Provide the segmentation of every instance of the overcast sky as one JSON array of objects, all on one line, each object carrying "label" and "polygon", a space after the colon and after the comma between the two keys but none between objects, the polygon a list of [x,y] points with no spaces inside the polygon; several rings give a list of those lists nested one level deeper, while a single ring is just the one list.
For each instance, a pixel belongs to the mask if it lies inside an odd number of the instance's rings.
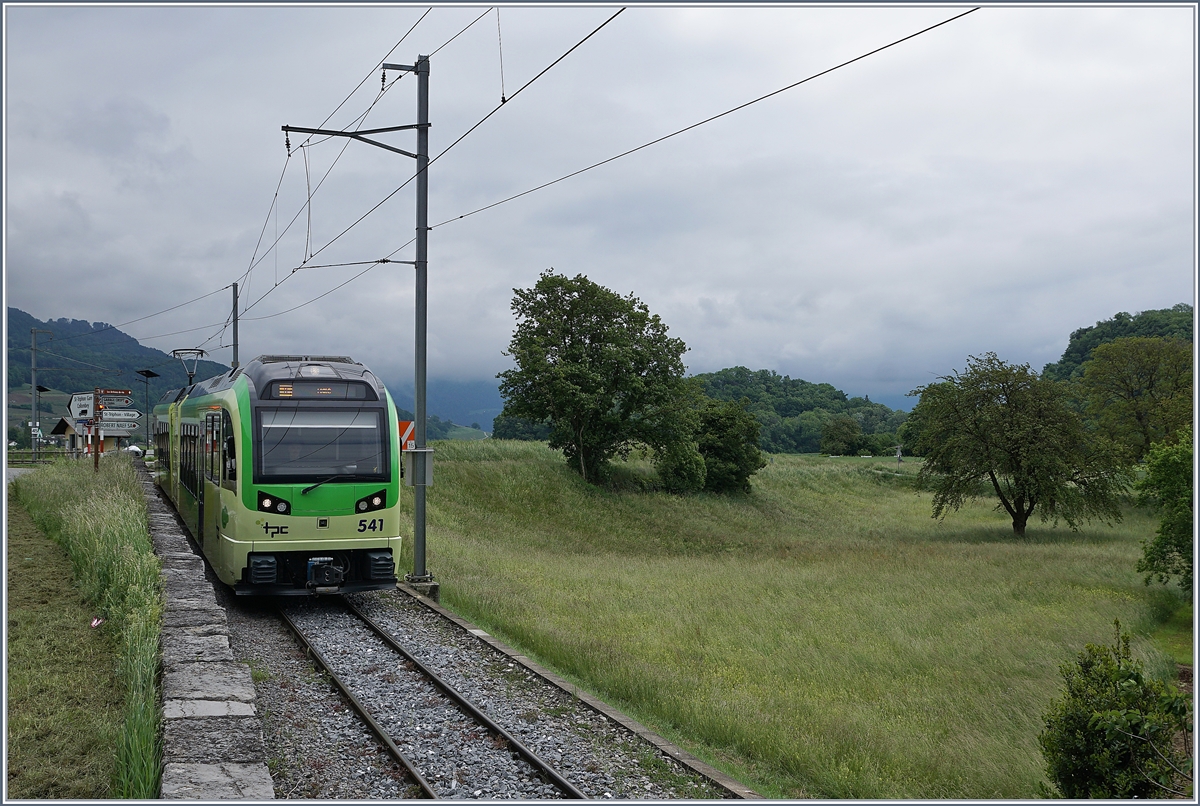
[{"label": "overcast sky", "polygon": [[[429,233],[429,377],[486,380],[508,366],[512,288],[529,286],[549,267],[640,298],[687,344],[690,373],[739,365],[769,369],[908,408],[904,393],[988,350],[1037,368],[1060,357],[1071,331],[1114,315],[1193,301],[1195,268],[1195,9],[1191,7],[984,7],[976,12],[733,114],[594,170]],[[382,98],[379,65],[431,53],[431,151],[437,153],[592,31],[618,7],[503,8],[490,14],[437,51],[488,7],[434,7],[388,56],[426,7],[23,7],[5,5],[6,302],[42,319],[66,317],[121,324],[217,291],[206,299],[121,328],[159,350],[202,345],[224,364],[232,358],[227,284],[241,280],[240,358],[271,352],[349,354],[390,379],[412,377],[414,274],[406,264],[380,265],[308,306],[273,317],[342,284],[369,266],[293,268],[382,259],[414,237],[414,182],[331,245],[330,241],[413,174],[412,159],[343,138],[292,138],[289,160],[280,126],[319,127],[361,81],[325,128],[378,127],[415,122],[416,82],[392,72]],[[631,7],[526,89],[431,168],[430,221],[440,223],[628,150],[948,19],[971,7]],[[412,131],[380,137],[403,150],[416,150]]]}]

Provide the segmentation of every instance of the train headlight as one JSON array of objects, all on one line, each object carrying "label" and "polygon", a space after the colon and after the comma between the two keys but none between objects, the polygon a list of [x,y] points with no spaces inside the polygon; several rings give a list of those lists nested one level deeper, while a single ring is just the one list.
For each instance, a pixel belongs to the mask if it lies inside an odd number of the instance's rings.
[{"label": "train headlight", "polygon": [[258,510],[260,511],[286,515],[290,514],[290,503],[283,499],[275,495],[260,491],[258,494]]},{"label": "train headlight", "polygon": [[361,513],[373,511],[386,508],[387,504],[386,499],[386,490],[381,490],[358,500],[355,504],[355,511]]}]

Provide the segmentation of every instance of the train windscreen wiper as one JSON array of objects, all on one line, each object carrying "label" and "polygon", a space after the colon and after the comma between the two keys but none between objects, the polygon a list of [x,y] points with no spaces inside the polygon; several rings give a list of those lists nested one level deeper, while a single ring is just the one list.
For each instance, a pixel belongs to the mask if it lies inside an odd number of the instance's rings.
[{"label": "train windscreen wiper", "polygon": [[340,474],[326,478],[311,485],[301,490],[301,495],[305,495],[312,490],[328,482],[338,480],[354,481],[367,480],[366,477],[360,476],[356,474]]}]

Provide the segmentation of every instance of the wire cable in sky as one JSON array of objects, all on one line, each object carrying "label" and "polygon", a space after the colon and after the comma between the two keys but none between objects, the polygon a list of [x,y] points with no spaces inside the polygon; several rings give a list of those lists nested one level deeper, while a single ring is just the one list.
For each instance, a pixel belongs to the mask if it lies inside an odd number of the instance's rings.
[{"label": "wire cable in sky", "polygon": [[[323,128],[326,123],[345,105],[370,77],[374,75],[376,70],[380,68],[397,48],[401,45],[426,16],[433,10],[430,6],[419,18],[366,75],[346,97],[324,120],[319,128]],[[250,265],[238,281],[245,280],[245,285],[249,287],[249,278],[253,271],[265,257],[277,248],[281,237],[278,231],[278,224],[276,223],[276,236],[270,248],[263,255],[261,259],[255,260],[262,238],[262,232],[260,232],[259,240],[252,255]],[[358,119],[352,121],[352,125],[360,126],[364,123],[367,116],[379,101],[396,82],[403,78],[405,74],[402,74],[389,85],[382,86],[376,97]],[[277,209],[279,191],[290,160],[291,155],[289,150],[288,157],[285,162],[273,199],[263,226],[263,233],[271,217],[273,210],[276,216],[276,221],[278,217],[278,207]],[[348,140],[317,185],[318,190],[339,160],[349,144]],[[283,235],[287,233],[305,207],[302,207],[285,228]],[[311,206],[311,196],[314,191],[310,191],[308,203]],[[310,144],[311,136],[304,143]],[[450,41],[458,37],[457,33]]]},{"label": "wire cable in sky", "polygon": [[[390,193],[318,250],[310,255],[308,259],[317,256],[369,216],[415,179],[418,174],[415,174]],[[540,78],[614,19],[626,9],[621,8],[611,17],[578,42],[557,59],[517,90],[509,100],[513,99],[529,86]],[[426,170],[480,126],[507,103],[501,103],[429,161]]]},{"label": "wire cable in sky", "polygon": [[[261,263],[272,250],[276,249],[281,238],[287,234],[291,227],[298,219],[301,213],[307,208],[301,207],[291,221],[286,225],[282,234],[278,233],[278,227],[276,227],[276,237],[270,248],[256,262],[252,262],[252,264],[244,276],[248,275],[259,263]],[[383,89],[370,106],[360,117],[352,122],[355,124],[356,128],[361,126],[365,121],[366,117],[387,91],[391,89],[394,84],[408,74],[402,73],[395,79]],[[430,57],[438,52],[455,40],[487,15],[492,10],[489,8],[465,26],[436,49],[430,54]],[[344,142],[341,149],[336,157],[315,188],[310,193],[310,202],[311,200],[311,196],[317,192],[324,183],[329,174],[345,152],[350,143],[350,138],[343,138]],[[242,309],[243,311],[247,311],[256,306],[272,292],[279,285],[287,280],[291,276],[291,272],[281,280],[276,277],[275,285],[269,289],[259,298],[249,305]],[[364,218],[376,209],[376,208],[384,203],[402,188],[407,185],[411,178],[403,184],[382,201],[374,208],[362,217]],[[377,67],[382,65],[391,54],[407,36],[412,31],[411,27],[409,31],[392,49],[379,63]],[[311,255],[307,254],[307,246],[306,249],[306,254],[304,260],[306,262],[314,257],[316,253]],[[326,122],[332,117],[332,113],[325,121]],[[345,231],[334,239],[335,240],[342,235],[341,234],[345,234]],[[351,227],[355,226],[358,222],[357,220]],[[317,252],[323,251],[324,247]],[[270,215],[270,212],[268,212],[268,219]],[[425,18],[423,14],[422,19]],[[323,121],[322,126],[325,125]],[[332,138],[325,138],[326,140]],[[282,183],[282,176],[280,181]],[[358,85],[361,86],[362,82]],[[311,141],[311,135],[309,139]],[[330,244],[326,244],[327,247]],[[308,140],[305,141],[307,144]],[[415,28],[415,23],[413,27]],[[346,231],[348,231],[348,227]],[[292,273],[294,273],[294,269]]]},{"label": "wire cable in sky", "polygon": [[154,313],[132,320],[122,323],[114,325],[106,325],[105,327],[74,335],[59,338],[51,337],[50,341],[65,341],[85,336],[94,335],[105,331],[114,329],[145,320],[177,309],[201,300],[218,293],[231,287],[229,284],[214,291],[188,301]]},{"label": "wire cable in sky", "polygon": [[470,23],[428,55],[431,57],[455,40],[478,22],[492,10],[491,8],[486,10]]},{"label": "wire cable in sky", "polygon": [[[642,150],[647,149],[651,146],[660,143],[696,128],[713,121],[718,120],[748,107],[753,106],[758,102],[765,101],[770,98],[809,82],[814,79],[819,78],[847,66],[881,52],[913,38],[919,36],[949,23],[953,23],[955,19],[960,19],[970,13],[978,11],[980,7],[974,7],[966,11],[944,20],[940,22],[906,36],[900,38],[868,52],[834,66],[805,78],[776,90],[741,104],[716,115],[709,116],[709,118],[696,122],[677,131],[655,139],[641,145],[636,148],[621,152],[615,156],[609,157],[605,160],[591,164],[587,168],[582,168],[564,176],[559,176],[559,178],[538,186],[506,198],[481,207],[478,209],[462,214],[464,215],[449,218],[441,223],[432,225],[431,229],[436,229],[452,222],[459,221],[470,216],[474,216],[477,213],[492,209],[492,207],[496,207],[522,197],[551,186],[572,178],[572,176],[577,176],[595,168],[598,168],[607,164],[613,162]],[[323,252],[343,235],[347,233],[373,212],[377,210],[392,197],[393,197],[417,177],[414,173],[413,177],[403,182],[405,183],[397,188],[376,205],[359,217],[358,220],[351,224],[333,239],[320,248],[310,256],[310,259]],[[597,28],[585,37],[573,47],[557,59],[553,61],[551,65],[537,75],[511,95],[515,98],[523,90],[528,86],[543,76],[552,67],[561,61],[584,42],[586,42],[602,28],[609,23],[625,10],[624,7]],[[332,293],[357,279],[373,268],[374,264],[352,277],[330,289],[323,294],[298,306],[276,313],[267,315],[269,317],[261,317],[258,319],[266,319],[294,311],[311,303],[315,302],[323,297]],[[444,149],[435,157],[430,162],[431,165],[453,148],[477,128],[485,121],[498,111],[499,107],[494,109],[475,125],[469,128],[469,130]],[[293,275],[299,269],[305,266],[299,266],[292,270]],[[402,246],[390,254],[394,254],[404,247]],[[507,106],[503,102],[500,106]],[[389,259],[392,256],[388,255]],[[412,241],[407,242],[412,243]]]},{"label": "wire cable in sky", "polygon": [[976,7],[842,63],[693,124],[543,184],[435,225],[430,229],[435,229],[449,223],[463,219],[533,193],[612,162],[731,114],[875,54],[979,10],[980,7]]},{"label": "wire cable in sky", "polygon": [[[114,369],[93,364],[77,359],[51,352],[41,347],[38,351],[39,354],[50,355],[64,360],[73,361],[88,367],[109,371],[116,372]],[[54,367],[48,366],[38,367],[39,371],[48,370],[70,370],[71,368]]]}]

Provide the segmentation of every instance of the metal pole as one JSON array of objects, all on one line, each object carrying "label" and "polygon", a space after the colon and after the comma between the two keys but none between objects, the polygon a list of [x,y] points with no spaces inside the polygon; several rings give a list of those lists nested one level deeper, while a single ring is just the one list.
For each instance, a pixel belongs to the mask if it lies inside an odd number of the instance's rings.
[{"label": "metal pole", "polygon": [[236,282],[232,284],[233,294],[233,317],[232,321],[233,343],[232,364],[231,369],[237,369],[239,364],[238,357],[238,285]]},{"label": "metal pole", "polygon": [[427,286],[428,182],[429,62],[427,56],[419,55],[416,69],[418,80],[417,138],[416,260],[415,345],[415,454],[413,464],[414,476],[414,562],[413,581],[428,581],[432,579],[426,568],[426,463],[429,459],[426,449],[426,376]]},{"label": "metal pole", "polygon": [[[32,418],[31,423],[37,423],[39,416],[39,400],[37,386],[36,349],[36,328],[31,328],[31,378],[32,400]],[[38,456],[36,432],[34,430],[37,425],[30,424],[30,430],[31,444],[33,461],[36,462]]]},{"label": "metal pole", "polygon": [[39,440],[37,433],[40,429],[40,402],[37,378],[36,355],[36,334],[40,332],[52,334],[52,331],[43,329],[31,328],[31,379],[32,401],[32,417],[30,429],[32,456],[35,463],[39,455]]}]

